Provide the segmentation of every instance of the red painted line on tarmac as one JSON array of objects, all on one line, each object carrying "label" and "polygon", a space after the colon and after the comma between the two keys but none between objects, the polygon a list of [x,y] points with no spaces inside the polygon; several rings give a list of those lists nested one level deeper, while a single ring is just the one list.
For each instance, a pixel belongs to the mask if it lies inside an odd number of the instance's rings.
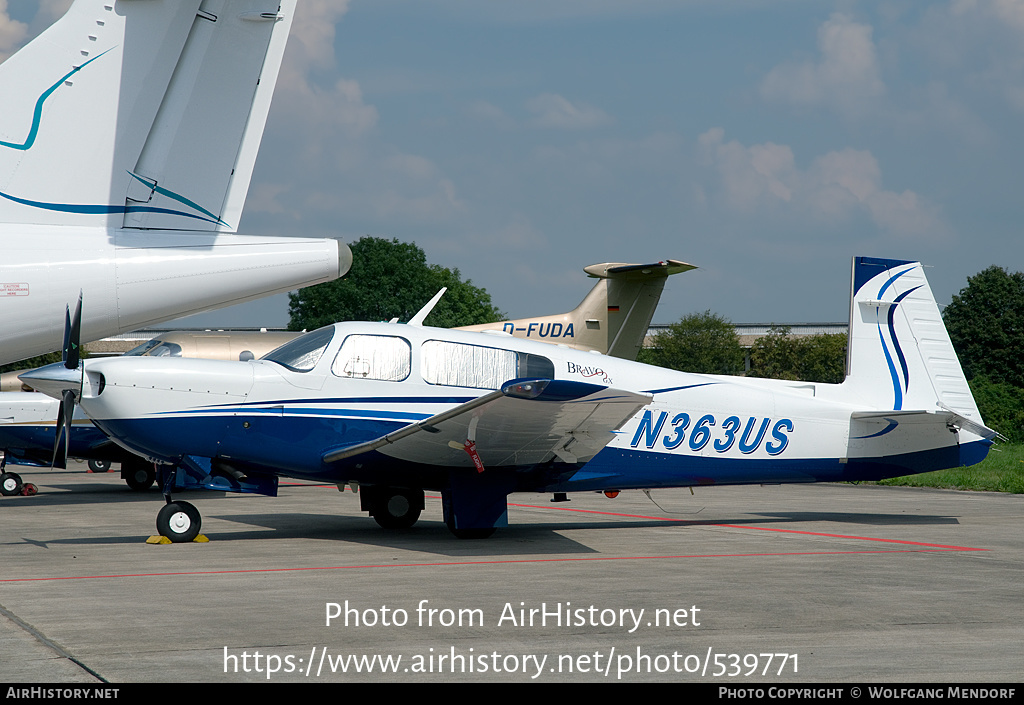
[{"label": "red painted line on tarmac", "polygon": [[372,564],[345,566],[325,566],[208,571],[188,571],[105,575],[59,576],[27,578],[0,579],[0,584],[26,582],[184,576],[190,576],[365,569],[436,567],[573,562],[662,560],[680,559],[810,556],[914,553],[960,551],[987,551],[992,549],[927,543],[902,540],[743,525],[706,523],[670,517],[608,512],[594,510],[511,503],[508,506],[575,512],[579,513],[671,522],[682,525],[719,527],[758,531],[763,531],[904,545],[912,548],[896,549],[773,552],[718,554],[683,554],[679,555],[540,558],[386,564]]},{"label": "red painted line on tarmac", "polygon": [[[71,576],[0,579],[0,584],[26,582],[156,577],[240,574],[367,569],[442,567],[461,566],[573,562],[654,560],[706,558],[773,557],[829,555],[873,554],[936,552],[963,549],[953,548],[831,551],[743,553],[729,554],[690,554],[678,555],[565,558],[516,559],[388,564],[374,564],[343,566],[325,566],[209,571],[184,571],[153,573]],[[989,550],[985,549],[965,549],[970,550]]]}]

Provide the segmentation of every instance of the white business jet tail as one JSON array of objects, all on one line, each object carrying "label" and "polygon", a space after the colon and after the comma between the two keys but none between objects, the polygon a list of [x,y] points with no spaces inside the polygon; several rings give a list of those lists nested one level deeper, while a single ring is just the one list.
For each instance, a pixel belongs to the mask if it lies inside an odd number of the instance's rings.
[{"label": "white business jet tail", "polygon": [[0,66],[0,239],[5,254],[0,264],[0,364],[60,348],[59,312],[84,292],[83,340],[91,340],[181,316],[333,279],[346,272],[352,258],[347,246],[334,240],[236,235],[295,7],[295,0],[77,0],[66,15]]},{"label": "white business jet tail", "polygon": [[115,2],[111,0],[78,0],[61,19],[0,66],[4,106],[0,116],[0,222],[233,232],[237,229],[291,22],[294,0],[278,7],[278,0],[152,0],[145,2]]}]

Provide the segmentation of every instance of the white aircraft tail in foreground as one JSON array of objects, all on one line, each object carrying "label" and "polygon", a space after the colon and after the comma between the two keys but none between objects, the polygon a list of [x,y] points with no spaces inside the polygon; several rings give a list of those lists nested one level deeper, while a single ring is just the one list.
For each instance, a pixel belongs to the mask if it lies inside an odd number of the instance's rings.
[{"label": "white aircraft tail in foreground", "polygon": [[90,306],[82,322],[84,339],[92,340],[177,317],[333,279],[348,270],[351,255],[346,246],[334,240],[236,235],[293,15],[295,0],[149,0],[145,1],[77,0],[66,15],[0,66],[0,246],[0,364],[60,348],[61,328],[52,315],[83,293]]},{"label": "white aircraft tail in foreground", "polygon": [[564,347],[490,334],[383,323],[339,323],[309,333],[252,362],[228,362],[145,357],[70,361],[21,375],[32,387],[65,401],[65,415],[75,399],[98,427],[119,443],[162,464],[161,482],[167,501],[158,518],[160,533],[174,541],[190,540],[199,532],[200,514],[192,504],[170,498],[184,486],[275,495],[279,476],[360,486],[362,506],[384,527],[409,527],[418,519],[427,489],[442,493],[444,520],[458,537],[482,537],[507,524],[507,495],[514,492],[564,493],[735,484],[873,480],[977,463],[984,458],[997,433],[983,425],[919,262],[857,257],[853,267],[849,375],[840,385],[684,373]]}]

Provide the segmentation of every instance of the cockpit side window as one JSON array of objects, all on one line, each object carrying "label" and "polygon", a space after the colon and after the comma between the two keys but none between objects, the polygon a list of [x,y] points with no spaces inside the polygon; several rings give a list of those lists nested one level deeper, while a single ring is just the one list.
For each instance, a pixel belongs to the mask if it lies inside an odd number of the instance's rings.
[{"label": "cockpit side window", "polygon": [[517,353],[508,350],[434,340],[423,342],[421,349],[423,378],[428,384],[490,389],[497,389],[504,383],[519,376]]},{"label": "cockpit side window", "polygon": [[535,378],[554,379],[554,364],[547,358],[539,355],[526,353],[519,353],[519,377],[526,378]]},{"label": "cockpit side window", "polygon": [[264,355],[261,359],[277,363],[292,371],[301,372],[308,372],[316,366],[335,334],[335,327],[331,325],[311,332],[301,336],[287,343]]},{"label": "cockpit side window", "polygon": [[349,335],[345,339],[332,365],[332,373],[339,377],[388,381],[402,381],[408,378],[411,370],[411,347],[408,341],[403,338],[392,336],[364,335]]}]

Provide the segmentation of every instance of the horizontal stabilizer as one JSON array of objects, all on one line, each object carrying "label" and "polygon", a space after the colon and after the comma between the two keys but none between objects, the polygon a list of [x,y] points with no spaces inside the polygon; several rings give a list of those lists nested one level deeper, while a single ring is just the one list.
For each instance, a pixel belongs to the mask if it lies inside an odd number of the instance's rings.
[{"label": "horizontal stabilizer", "polygon": [[1002,437],[994,430],[967,418],[951,409],[947,408],[933,411],[919,410],[852,412],[852,419],[858,421],[875,421],[879,423],[922,425],[942,425],[948,428],[958,430],[966,430],[987,440],[994,440]]},{"label": "horizontal stabilizer", "polygon": [[589,276],[597,278],[640,279],[640,278],[651,279],[668,276],[696,269],[696,266],[678,260],[668,259],[668,260],[647,264],[608,263],[589,265],[583,269]]},{"label": "horizontal stabilizer", "polygon": [[410,425],[372,441],[326,453],[322,458],[329,463],[375,450],[401,460],[453,467],[492,467],[541,463],[556,457],[564,463],[587,462],[614,438],[614,432],[638,410],[652,401],[650,396],[574,381],[538,379],[521,379],[508,382],[502,388],[428,419]]}]

